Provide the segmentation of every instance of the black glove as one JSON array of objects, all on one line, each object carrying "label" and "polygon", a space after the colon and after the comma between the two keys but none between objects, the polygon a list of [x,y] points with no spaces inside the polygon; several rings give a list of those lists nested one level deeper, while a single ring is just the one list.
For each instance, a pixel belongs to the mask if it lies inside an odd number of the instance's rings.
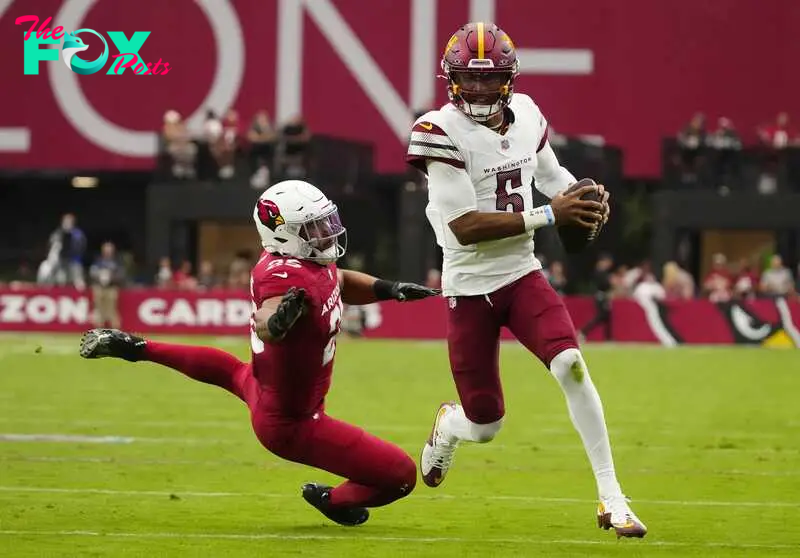
[{"label": "black glove", "polygon": [[441,290],[429,288],[424,286],[412,283],[395,282],[392,286],[392,298],[402,302],[410,300],[419,300],[431,296],[436,296],[441,294]]},{"label": "black glove", "polygon": [[292,286],[283,297],[276,310],[267,322],[267,326],[270,336],[274,339],[282,339],[304,312],[305,308],[305,299],[306,293],[304,289],[298,289]]},{"label": "black glove", "polygon": [[374,282],[373,288],[375,295],[378,300],[395,300],[403,302],[409,300],[417,300],[432,296],[440,295],[441,291],[437,289],[433,289],[412,283],[395,282],[379,279]]}]

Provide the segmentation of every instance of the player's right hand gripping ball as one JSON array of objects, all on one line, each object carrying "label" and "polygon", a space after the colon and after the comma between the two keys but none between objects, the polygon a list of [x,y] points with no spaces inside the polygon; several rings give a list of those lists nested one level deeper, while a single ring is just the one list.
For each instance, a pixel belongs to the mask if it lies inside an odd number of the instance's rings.
[{"label": "player's right hand gripping ball", "polygon": [[[603,226],[603,221],[600,215],[592,228],[570,223],[557,226],[558,234],[566,252],[570,254],[576,254],[586,249],[599,235]],[[569,194],[585,186],[597,184],[591,178],[584,178],[569,187],[563,194]],[[586,193],[581,196],[580,200],[602,202],[601,197],[596,189]]]}]

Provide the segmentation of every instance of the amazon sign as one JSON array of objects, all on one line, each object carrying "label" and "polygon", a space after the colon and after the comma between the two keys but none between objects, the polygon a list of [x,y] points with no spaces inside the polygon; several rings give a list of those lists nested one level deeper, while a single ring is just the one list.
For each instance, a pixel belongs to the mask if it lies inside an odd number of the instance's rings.
[{"label": "amazon sign", "polygon": [[[657,344],[670,347],[685,345],[743,345],[790,348],[800,348],[800,302],[781,298],[716,304],[706,300],[662,301],[645,297],[632,299],[614,299],[611,309],[611,339],[603,339],[600,327],[589,333],[588,340]],[[126,330],[156,334],[246,335],[249,330],[252,307],[247,293],[223,290],[204,292],[169,291],[150,289],[131,289],[120,292],[119,309],[122,327]],[[91,327],[94,304],[90,292],[64,288],[34,289],[0,289],[0,331],[79,332]],[[411,305],[389,301],[367,306],[365,337],[391,339],[446,339],[448,303],[442,298],[427,298]],[[595,316],[596,306],[592,297],[566,297],[564,301],[576,326],[583,326]],[[503,330],[503,339],[515,339],[507,330]]]}]

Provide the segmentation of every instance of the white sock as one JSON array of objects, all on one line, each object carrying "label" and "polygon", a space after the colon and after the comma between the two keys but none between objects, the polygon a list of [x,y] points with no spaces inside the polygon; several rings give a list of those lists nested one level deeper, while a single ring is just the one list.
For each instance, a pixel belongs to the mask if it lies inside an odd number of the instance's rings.
[{"label": "white sock", "polygon": [[445,437],[451,442],[467,441],[471,442],[484,443],[491,441],[500,429],[502,425],[503,419],[487,424],[478,424],[471,421],[466,417],[463,407],[457,404],[455,411],[447,413],[440,423],[440,429]]},{"label": "white sock", "polygon": [[573,348],[560,353],[551,361],[550,371],[559,383],[564,393],[572,422],[581,437],[595,476],[600,497],[604,497],[621,495],[622,491],[616,477],[607,429],[600,397],[589,375],[588,369],[579,351]]}]

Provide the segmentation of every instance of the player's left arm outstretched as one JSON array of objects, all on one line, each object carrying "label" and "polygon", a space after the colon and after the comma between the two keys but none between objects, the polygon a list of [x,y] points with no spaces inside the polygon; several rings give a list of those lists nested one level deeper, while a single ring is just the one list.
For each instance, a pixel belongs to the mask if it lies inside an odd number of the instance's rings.
[{"label": "player's left arm outstretched", "polygon": [[377,278],[367,274],[350,270],[338,270],[342,299],[345,304],[358,305],[368,304],[384,300],[396,300],[402,302],[421,299],[431,296],[439,295],[442,291],[413,283],[395,282]]}]

